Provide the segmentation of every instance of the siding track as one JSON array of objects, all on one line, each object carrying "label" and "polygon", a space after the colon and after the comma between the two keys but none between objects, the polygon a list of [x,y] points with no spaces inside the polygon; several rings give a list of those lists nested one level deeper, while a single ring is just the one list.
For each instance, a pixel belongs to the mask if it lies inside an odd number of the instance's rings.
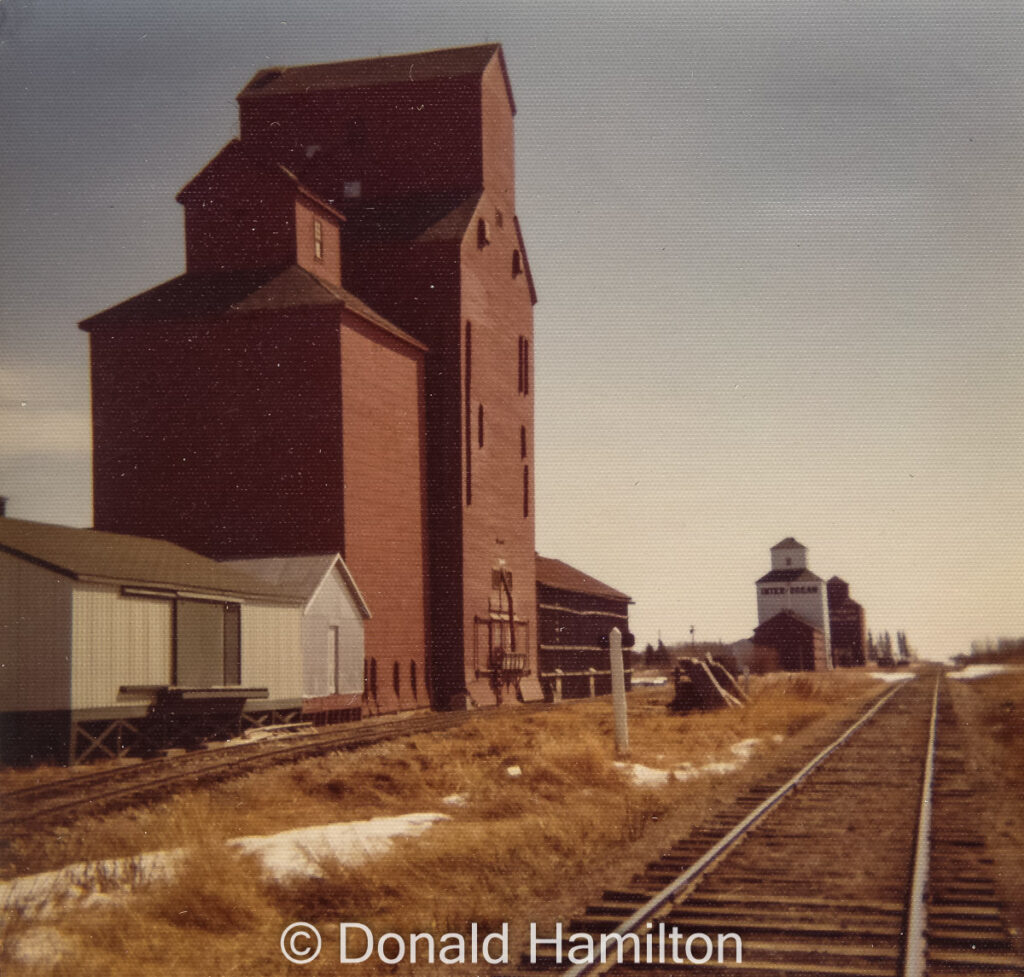
[{"label": "siding track", "polygon": [[311,733],[293,734],[284,738],[205,750],[188,754],[141,761],[128,766],[67,776],[41,786],[6,792],[3,797],[3,810],[0,814],[0,826],[8,832],[30,829],[43,822],[71,820],[84,814],[126,807],[136,803],[166,796],[175,791],[249,772],[267,766],[343,749],[354,749],[397,738],[451,728],[471,718],[488,714],[483,710],[477,712],[443,713],[423,713],[397,719],[375,720]]},{"label": "siding track", "polygon": [[[621,888],[605,891],[603,900],[564,926],[561,961],[554,945],[537,942],[539,952],[523,955],[524,968],[570,976],[683,973],[809,977],[1007,977],[1024,975],[1024,963],[1014,953],[995,892],[992,864],[977,833],[950,698],[940,695],[941,678],[919,678],[890,692],[845,734],[782,786],[768,782],[751,789],[726,811],[694,830]],[[737,933],[742,940],[742,962],[736,962],[734,940],[725,939],[720,964],[717,937]],[[671,941],[659,952],[659,932],[682,934],[673,961]],[[639,937],[618,960],[618,938],[630,933]],[[601,937],[608,939],[608,962],[601,962]],[[686,939],[695,933],[692,958],[684,952]],[[585,937],[573,943],[576,933],[594,940],[595,952],[589,953]],[[714,947],[710,961],[698,962]],[[543,940],[556,934],[537,932]]]}]

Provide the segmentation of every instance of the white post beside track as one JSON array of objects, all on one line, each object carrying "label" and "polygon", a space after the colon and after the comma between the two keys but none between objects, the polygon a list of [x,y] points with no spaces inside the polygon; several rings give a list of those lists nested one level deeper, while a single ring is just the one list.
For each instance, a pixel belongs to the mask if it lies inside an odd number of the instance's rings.
[{"label": "white post beside track", "polygon": [[629,754],[629,746],[628,725],[621,632],[617,627],[612,629],[609,635],[610,666],[613,706],[615,722],[615,742],[616,754],[623,757]]}]

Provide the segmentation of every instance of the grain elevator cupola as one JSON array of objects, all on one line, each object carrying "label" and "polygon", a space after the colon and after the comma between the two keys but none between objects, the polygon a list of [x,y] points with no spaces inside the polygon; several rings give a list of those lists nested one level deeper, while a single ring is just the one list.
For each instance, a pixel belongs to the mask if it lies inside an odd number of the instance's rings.
[{"label": "grain elevator cupola", "polygon": [[807,569],[807,549],[792,537],[788,537],[771,548],[771,556],[772,570]]}]

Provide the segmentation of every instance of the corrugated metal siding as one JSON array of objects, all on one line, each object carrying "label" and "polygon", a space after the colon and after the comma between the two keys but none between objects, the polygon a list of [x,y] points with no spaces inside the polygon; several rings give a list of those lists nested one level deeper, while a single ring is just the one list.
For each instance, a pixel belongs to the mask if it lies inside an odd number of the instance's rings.
[{"label": "corrugated metal siding", "polygon": [[73,624],[72,704],[75,709],[103,708],[114,705],[145,704],[148,697],[121,697],[117,691],[123,685],[165,685],[171,682],[172,630],[173,602],[166,600],[122,595],[116,586],[79,583],[75,584]]},{"label": "corrugated metal siding", "polygon": [[0,553],[0,711],[64,710],[70,707],[71,607],[72,580],[4,553]]},{"label": "corrugated metal siding", "polygon": [[302,609],[300,605],[288,606],[262,604],[252,602],[242,605],[241,635],[242,681],[243,686],[268,687],[270,700],[299,700],[302,696],[303,673],[301,635]]}]

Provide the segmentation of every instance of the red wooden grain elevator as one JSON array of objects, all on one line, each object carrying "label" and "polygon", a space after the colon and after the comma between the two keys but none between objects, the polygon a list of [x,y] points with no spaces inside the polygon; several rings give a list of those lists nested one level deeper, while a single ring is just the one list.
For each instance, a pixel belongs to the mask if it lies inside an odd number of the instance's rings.
[{"label": "red wooden grain elevator", "polygon": [[259,72],[238,95],[242,131],[178,194],[185,211],[186,274],[81,323],[91,334],[96,528],[165,538],[218,558],[342,552],[374,615],[366,625],[367,711],[395,711],[431,703],[442,708],[538,697],[533,495],[533,284],[515,209],[513,122],[515,109],[501,46],[490,45]]}]

